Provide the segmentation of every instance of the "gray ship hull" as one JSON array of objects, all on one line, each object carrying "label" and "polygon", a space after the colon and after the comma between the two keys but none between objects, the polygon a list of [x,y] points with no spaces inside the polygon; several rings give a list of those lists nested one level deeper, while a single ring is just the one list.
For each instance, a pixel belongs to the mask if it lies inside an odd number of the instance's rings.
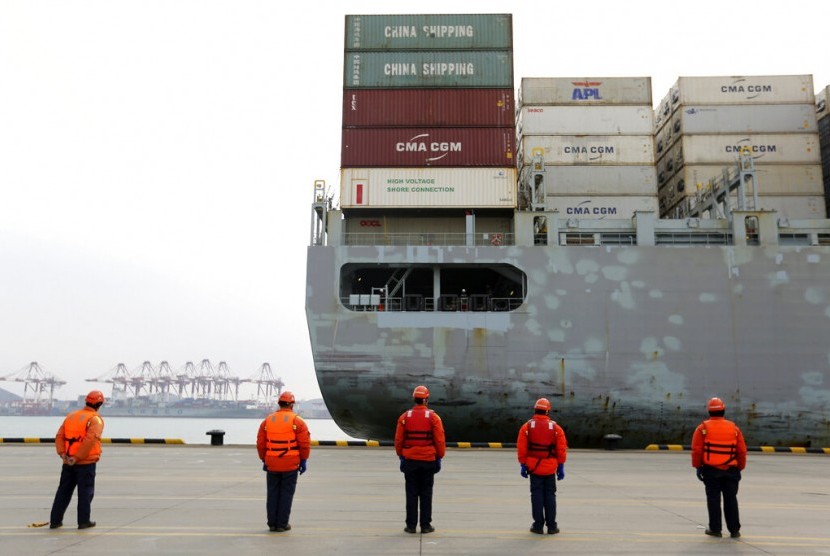
[{"label": "gray ship hull", "polygon": [[[352,437],[392,439],[397,416],[410,405],[413,386],[424,383],[432,390],[430,404],[442,417],[450,441],[515,441],[519,425],[530,417],[534,401],[543,395],[553,401],[552,417],[566,428],[571,445],[599,446],[605,434],[621,434],[622,446],[641,447],[650,443],[689,443],[694,428],[705,416],[705,401],[716,394],[727,402],[727,416],[740,424],[750,445],[830,446],[830,247],[747,246],[514,246],[510,247],[362,246],[314,246],[308,249],[307,316],[316,373],[325,402],[337,424]],[[348,263],[415,265],[436,262],[475,266],[512,265],[527,275],[527,294],[518,309],[505,312],[358,312],[345,307],[339,297],[341,268]]]}]

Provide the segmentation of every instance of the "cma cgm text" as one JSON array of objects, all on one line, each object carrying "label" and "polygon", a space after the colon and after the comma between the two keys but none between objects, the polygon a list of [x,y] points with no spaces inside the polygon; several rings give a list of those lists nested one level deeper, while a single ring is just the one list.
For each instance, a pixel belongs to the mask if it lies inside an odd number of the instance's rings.
[{"label": "cma cgm text", "polygon": [[571,215],[616,215],[617,211],[616,207],[581,207],[566,207],[566,214]]},{"label": "cma cgm text", "polygon": [[462,144],[459,142],[400,142],[395,145],[396,152],[462,152]]},{"label": "cma cgm text", "polygon": [[612,146],[593,146],[589,147],[581,146],[565,146],[563,150],[567,154],[613,154],[616,149]]},{"label": "cma cgm text", "polygon": [[724,150],[728,153],[740,153],[744,149],[748,149],[754,153],[760,152],[761,153],[772,153],[777,152],[777,145],[727,145]]},{"label": "cma cgm text", "polygon": [[742,93],[746,92],[753,93],[772,92],[773,88],[771,85],[731,85],[727,86],[722,86],[720,90],[724,93]]}]

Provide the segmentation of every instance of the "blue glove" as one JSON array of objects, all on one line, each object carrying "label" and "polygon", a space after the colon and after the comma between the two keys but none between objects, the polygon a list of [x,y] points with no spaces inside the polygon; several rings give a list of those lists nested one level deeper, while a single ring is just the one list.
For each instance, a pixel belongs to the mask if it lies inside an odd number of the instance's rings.
[{"label": "blue glove", "polygon": [[704,481],[703,467],[698,467],[696,470],[696,474],[697,478],[701,481]]},{"label": "blue glove", "polygon": [[565,478],[564,463],[559,463],[557,469],[556,474],[557,480],[561,481]]},{"label": "blue glove", "polygon": [[529,474],[529,472],[528,468],[525,464],[521,464],[520,467],[520,475],[524,478],[528,478]]},{"label": "blue glove", "polygon": [[403,474],[404,470],[405,462],[405,457],[403,456],[399,456],[400,460],[400,470]]},{"label": "blue glove", "polygon": [[437,458],[436,461],[436,471],[434,472],[439,473],[441,470],[441,464],[442,458]]},{"label": "blue glove", "polygon": [[267,464],[263,461],[263,465],[262,467],[263,471],[268,472]]},{"label": "blue glove", "polygon": [[307,465],[306,460],[301,460],[299,466],[298,470],[300,475],[301,475],[306,472],[307,468]]}]

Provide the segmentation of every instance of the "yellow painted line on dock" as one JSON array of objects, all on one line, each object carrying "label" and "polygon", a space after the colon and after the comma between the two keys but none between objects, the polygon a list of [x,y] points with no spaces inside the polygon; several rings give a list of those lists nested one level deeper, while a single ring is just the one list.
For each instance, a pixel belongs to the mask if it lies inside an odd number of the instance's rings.
[{"label": "yellow painted line on dock", "polygon": [[[101,442],[107,444],[177,444],[181,445],[186,443],[181,439],[167,439],[145,438],[102,438]],[[0,439],[0,443],[10,444],[14,443],[37,444],[54,444],[54,438],[20,437],[6,437]]]},{"label": "yellow painted line on dock", "polygon": [[[748,452],[775,453],[808,454],[825,454],[830,455],[830,448],[816,448],[768,446],[747,446]],[[675,445],[649,444],[644,449],[648,451],[668,450],[675,451],[686,451],[690,450],[690,446],[686,445]]]},{"label": "yellow painted line on dock", "polygon": [[646,446],[645,450],[652,451],[662,450],[681,451],[685,450],[683,445],[678,445],[674,444],[666,445],[651,444]]}]

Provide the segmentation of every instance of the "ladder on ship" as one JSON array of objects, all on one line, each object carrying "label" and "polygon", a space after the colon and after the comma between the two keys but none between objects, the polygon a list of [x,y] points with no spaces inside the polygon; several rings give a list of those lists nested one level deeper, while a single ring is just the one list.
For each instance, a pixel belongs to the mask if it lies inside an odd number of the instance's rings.
[{"label": "ladder on ship", "polygon": [[521,193],[524,197],[526,202],[526,210],[535,211],[546,211],[545,163],[544,162],[543,149],[535,148],[532,153],[531,163],[521,183]]},{"label": "ladder on ship", "polygon": [[321,246],[325,245],[325,237],[327,229],[327,212],[331,209],[332,197],[326,190],[326,184],[324,180],[315,180],[314,185],[314,201],[312,205],[311,231],[310,238],[310,245],[315,246]]},{"label": "ladder on ship", "polygon": [[[700,217],[708,211],[711,215],[719,215],[731,221],[732,217],[731,194],[736,191],[737,211],[754,210],[759,206],[757,177],[750,147],[742,147],[738,156],[737,174],[730,175],[730,168],[724,168],[721,178],[712,178],[706,185],[698,184],[696,195],[687,199],[687,217]],[[747,188],[750,184],[752,195],[747,199]]]},{"label": "ladder on ship", "polygon": [[413,269],[411,266],[406,268],[400,268],[395,270],[395,271],[386,283],[384,288],[386,292],[387,297],[395,297],[403,286],[406,279],[411,273]]}]

